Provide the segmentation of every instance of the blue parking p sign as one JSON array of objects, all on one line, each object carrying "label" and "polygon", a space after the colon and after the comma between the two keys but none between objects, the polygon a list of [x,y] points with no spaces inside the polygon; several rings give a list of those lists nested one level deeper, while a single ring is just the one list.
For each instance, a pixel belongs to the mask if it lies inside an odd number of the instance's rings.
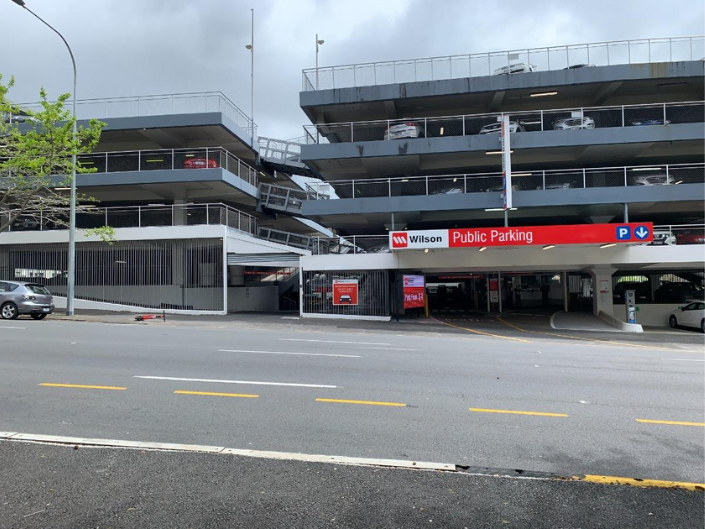
[{"label": "blue parking p sign", "polygon": [[616,239],[619,240],[630,240],[631,238],[631,227],[629,226],[617,226],[616,229]]}]

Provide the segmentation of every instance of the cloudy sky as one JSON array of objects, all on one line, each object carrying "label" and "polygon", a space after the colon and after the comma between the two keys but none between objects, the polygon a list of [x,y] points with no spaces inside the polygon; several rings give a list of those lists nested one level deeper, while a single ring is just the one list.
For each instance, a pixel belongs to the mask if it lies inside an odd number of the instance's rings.
[{"label": "cloudy sky", "polygon": [[[188,92],[222,91],[250,115],[250,54],[244,47],[250,40],[250,8],[255,6],[255,119],[261,135],[282,138],[300,137],[306,118],[297,105],[302,69],[315,65],[315,34],[326,41],[320,51],[320,66],[603,41],[705,34],[705,3],[701,0],[505,0],[501,2],[470,0],[26,0],[27,5],[61,31],[73,48],[79,68],[78,99]],[[42,85],[54,96],[70,91],[72,79],[69,56],[57,36],[10,0],[0,0],[2,43],[0,50],[0,74],[16,76],[16,86],[10,96],[16,102],[35,101]]]}]

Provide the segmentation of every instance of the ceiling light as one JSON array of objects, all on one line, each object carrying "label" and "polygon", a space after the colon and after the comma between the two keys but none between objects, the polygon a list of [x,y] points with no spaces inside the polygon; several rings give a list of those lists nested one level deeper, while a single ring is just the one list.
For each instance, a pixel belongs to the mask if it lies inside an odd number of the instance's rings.
[{"label": "ceiling light", "polygon": [[456,183],[457,182],[457,178],[454,178],[453,181],[453,183]]},{"label": "ceiling light", "polygon": [[148,163],[162,163],[165,161],[162,159],[146,159],[148,160],[144,160]]},{"label": "ceiling light", "polygon": [[607,248],[611,247],[616,246],[616,243],[608,243],[600,245],[600,248]]},{"label": "ceiling light", "polygon": [[542,250],[547,250],[555,248],[555,245],[550,244],[543,247]]},{"label": "ceiling light", "polygon": [[683,180],[680,180],[674,183],[676,184],[673,185],[677,185],[683,183]]},{"label": "ceiling light", "polygon": [[484,210],[486,212],[490,212],[503,211],[503,208],[489,208]]},{"label": "ceiling light", "polygon": [[424,253],[428,253],[429,251],[429,249],[424,249]]},{"label": "ceiling light", "polygon": [[558,93],[557,91],[554,91],[550,92],[536,93],[530,94],[530,97],[540,97],[557,95]]},{"label": "ceiling light", "polygon": [[514,177],[526,176],[530,176],[533,174],[529,172],[524,172],[526,173],[512,173],[511,176]]},{"label": "ceiling light", "polygon": [[636,168],[632,168],[631,170],[635,172],[645,171],[662,170],[662,168],[660,167],[640,167]]},{"label": "ceiling light", "polygon": [[444,128],[443,125],[440,129],[440,135],[444,135]]},{"label": "ceiling light", "polygon": [[[503,154],[503,151],[486,151],[486,153],[484,154],[491,155],[499,155]],[[511,150],[510,149],[510,154],[511,154],[515,151]]]},{"label": "ceiling light", "polygon": [[410,181],[407,179],[402,179],[401,182],[404,183]]},{"label": "ceiling light", "polygon": [[185,157],[193,157],[196,155],[194,154],[185,154]]},{"label": "ceiling light", "polygon": [[482,252],[488,249],[486,248],[488,247],[484,246],[478,249],[480,250],[478,251]]},{"label": "ceiling light", "polygon": [[146,205],[150,206],[166,206],[166,204],[162,203],[150,203]]}]

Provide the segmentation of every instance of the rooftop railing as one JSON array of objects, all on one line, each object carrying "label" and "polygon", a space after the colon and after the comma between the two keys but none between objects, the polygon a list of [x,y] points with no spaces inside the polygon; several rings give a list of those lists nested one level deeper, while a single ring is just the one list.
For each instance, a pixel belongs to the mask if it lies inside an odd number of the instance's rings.
[{"label": "rooftop railing", "polygon": [[[512,191],[524,191],[618,187],[637,187],[705,183],[705,163],[693,164],[675,164],[597,168],[516,171],[512,173]],[[378,179],[366,179],[326,182],[312,182],[307,184],[307,200],[355,199],[377,197],[396,197],[434,195],[438,196],[474,193],[501,193],[503,188],[502,172],[419,176]]]},{"label": "rooftop railing", "polygon": [[[143,206],[95,207],[86,212],[76,213],[76,228],[81,229],[89,229],[107,226],[114,228],[130,228],[205,225],[223,225],[253,235],[258,234],[256,217],[221,203],[175,205],[153,204]],[[47,231],[68,228],[59,224],[45,221],[41,212],[22,214],[9,228],[9,232],[24,231]],[[5,213],[9,217],[11,213]]]},{"label": "rooftop railing", "polygon": [[500,69],[522,63],[531,64],[534,71],[562,70],[579,65],[603,66],[622,64],[634,64],[694,60],[705,58],[705,37],[701,36],[626,40],[482,53],[345,65],[304,69],[302,73],[303,81],[302,91],[309,91],[329,89],[452,79],[508,73]]},{"label": "rooftop railing", "polygon": [[[390,253],[389,240],[389,234],[383,235],[373,235],[338,237],[312,237],[311,242],[311,248],[313,255],[325,255],[329,254],[348,255],[382,253]],[[645,244],[653,246],[668,245],[678,245],[705,244],[705,224],[687,224],[683,225],[660,225],[654,226],[654,242]]]},{"label": "rooftop railing", "polygon": [[[166,115],[220,112],[227,116],[251,136],[257,137],[257,126],[246,114],[221,92],[198,92],[196,93],[186,93],[155,95],[86,99],[78,100],[76,107],[78,119],[88,119],[92,118],[101,119],[125,117]],[[18,105],[21,109],[38,110],[42,107],[37,101]]]},{"label": "rooftop railing", "polygon": [[512,132],[530,132],[534,131],[592,129],[596,128],[701,123],[705,121],[705,101],[666,103],[558,109],[435,117],[427,117],[309,125],[304,126],[308,144],[356,142],[386,140],[391,142],[400,139],[493,134],[499,137],[499,117],[509,115],[512,122]]},{"label": "rooftop railing", "polygon": [[301,163],[301,146],[305,141],[305,137],[302,137],[290,140],[286,140],[264,137],[259,137],[259,152],[261,157],[268,159],[285,163],[290,162]]},{"label": "rooftop railing", "polygon": [[222,147],[206,147],[204,148],[174,149],[164,149],[105,152],[82,155],[78,157],[81,166],[95,169],[95,173],[112,173],[159,170],[222,168],[254,186],[258,186],[258,176],[256,170]]}]

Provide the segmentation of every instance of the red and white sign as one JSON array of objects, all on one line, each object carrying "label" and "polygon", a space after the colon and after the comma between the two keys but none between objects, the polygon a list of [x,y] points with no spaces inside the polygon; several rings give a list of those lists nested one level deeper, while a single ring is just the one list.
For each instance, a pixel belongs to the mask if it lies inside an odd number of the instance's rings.
[{"label": "red and white sign", "polygon": [[403,275],[403,291],[404,301],[403,305],[404,309],[413,308],[421,308],[425,307],[425,278],[421,275]]},{"label": "red and white sign", "polygon": [[334,279],[332,286],[333,304],[334,306],[341,305],[358,305],[358,279]]},{"label": "red and white sign", "polygon": [[619,224],[568,225],[521,227],[473,228],[389,232],[391,250],[415,250],[431,248],[458,248],[504,246],[539,246],[550,245],[648,243],[653,241],[653,223],[627,223]]}]

